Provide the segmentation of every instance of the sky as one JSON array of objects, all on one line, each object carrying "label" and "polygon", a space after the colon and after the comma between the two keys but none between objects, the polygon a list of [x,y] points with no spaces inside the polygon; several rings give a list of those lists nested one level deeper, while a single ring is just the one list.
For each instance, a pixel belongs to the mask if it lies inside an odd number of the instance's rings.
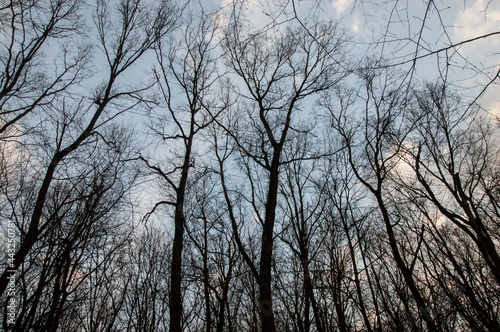
[{"label": "sky", "polygon": [[[388,29],[393,39],[401,38],[412,39],[412,42],[398,42],[388,43],[384,50],[381,46],[370,49],[383,55],[387,58],[396,60],[407,59],[413,55],[417,48],[416,44],[426,11],[426,1],[412,1],[407,12],[401,9],[406,5],[406,1],[399,1],[400,11],[393,11],[395,5],[389,1],[385,7],[371,6],[364,11],[369,14],[369,19],[359,11],[350,12],[354,0],[336,0],[331,4],[338,17],[347,17],[347,23],[355,41],[369,41],[372,35],[376,41],[385,32],[389,16],[392,22]],[[468,40],[481,36],[500,31],[500,2],[483,0],[471,1],[442,0],[434,2],[439,11],[433,8],[428,12],[425,23],[425,28],[420,40],[422,40],[418,55],[423,55]],[[496,74],[499,68],[500,35],[495,35],[490,37],[467,43],[446,52],[441,52],[437,55],[422,58],[417,64],[417,77],[421,80],[433,80],[437,77],[436,73],[446,65],[445,55],[449,54],[448,63],[453,64],[450,68],[449,78],[465,98],[474,98],[480,94],[482,89]],[[481,101],[483,106],[493,115],[500,116],[500,102],[496,95],[497,87],[492,87]]]},{"label": "sky", "polygon": [[[339,20],[352,37],[352,53],[360,58],[367,54],[382,57],[394,63],[407,63],[400,68],[408,68],[416,51],[420,57],[429,53],[470,39],[500,31],[500,1],[480,0],[437,0],[433,2],[438,9],[432,8],[425,18],[427,0],[387,0],[383,1],[355,0],[294,0],[297,14],[301,20],[306,23],[316,14],[322,19]],[[421,81],[430,81],[435,80],[446,61],[452,64],[450,78],[465,98],[474,98],[479,95],[485,84],[495,76],[500,66],[500,34],[470,42],[449,50],[448,55],[452,58],[444,59],[445,52],[441,52],[436,55],[421,58],[416,65],[416,78]],[[270,20],[270,16],[275,12],[269,3],[289,1],[284,13],[292,14],[291,0],[246,0],[247,16],[255,25],[266,25]],[[500,117],[500,99],[497,86],[491,86],[480,101],[489,115]],[[150,68],[144,69],[143,64],[150,64],[155,57],[151,54],[144,61],[138,62],[121,83],[138,79],[146,80],[145,72],[150,72]],[[229,8],[234,0],[210,0],[203,3],[207,10],[218,8]]]},{"label": "sky", "polygon": [[[410,67],[415,53],[421,57],[416,65],[415,78],[420,81],[434,81],[449,63],[448,79],[464,97],[473,99],[479,95],[484,87],[496,74],[499,68],[500,34],[477,40],[428,56],[428,54],[461,42],[500,31],[500,1],[484,0],[436,0],[428,7],[428,0],[395,0],[379,1],[357,0],[293,0],[297,14],[303,23],[307,23],[314,16],[318,16],[322,19],[330,19],[337,20],[345,27],[352,38],[352,52],[361,59],[365,55],[375,55],[393,63],[405,63],[400,68],[407,71]],[[246,0],[247,16],[253,24],[263,26],[270,22],[270,16],[278,11],[271,4],[288,3],[284,13],[292,14],[292,0]],[[490,115],[500,116],[500,99],[496,97],[496,87],[491,86],[480,101]],[[212,7],[230,8],[234,0],[211,0]]]},{"label": "sky", "polygon": [[[448,61],[453,64],[449,78],[457,87],[465,98],[473,98],[479,94],[481,89],[495,74],[499,67],[500,34],[472,42],[451,50],[447,53],[452,58],[444,59],[445,51],[436,55],[425,57],[429,53],[456,43],[500,30],[500,1],[475,0],[477,1],[437,0],[433,2],[438,9],[431,8],[425,17],[428,0],[388,0],[384,1],[352,0],[294,0],[297,14],[302,22],[306,24],[316,15],[321,19],[338,20],[352,37],[351,51],[354,56],[360,59],[365,55],[373,55],[383,58],[392,63],[403,63],[401,70],[409,70],[415,51],[420,56],[425,56],[417,62],[415,76],[418,81],[433,81],[438,77],[439,72]],[[255,26],[265,26],[277,11],[270,3],[289,2],[283,13],[292,15],[291,0],[245,0],[246,16]],[[151,53],[143,61],[139,61],[123,78],[120,83],[143,81],[147,79],[155,55]],[[496,94],[497,86],[492,86],[481,101],[488,114],[500,117],[500,98]],[[208,12],[217,8],[230,9],[234,0],[211,0],[203,3]],[[136,121],[140,117],[128,116],[129,121]]]}]

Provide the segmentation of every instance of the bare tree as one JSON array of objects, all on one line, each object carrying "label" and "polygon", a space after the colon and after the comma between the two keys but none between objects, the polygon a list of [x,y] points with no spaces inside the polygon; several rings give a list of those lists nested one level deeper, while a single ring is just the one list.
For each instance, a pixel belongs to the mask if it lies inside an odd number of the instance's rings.
[{"label": "bare tree", "polygon": [[[225,35],[224,45],[229,63],[243,86],[241,93],[242,103],[238,119],[232,119],[236,124],[234,128],[223,126],[237,152],[237,156],[246,172],[248,187],[251,196],[249,203],[253,208],[258,224],[262,227],[260,257],[258,264],[248,254],[240,238],[235,212],[230,213],[233,229],[239,249],[259,286],[261,321],[262,331],[275,331],[275,324],[272,301],[272,264],[277,206],[281,166],[287,162],[284,152],[289,146],[289,133],[296,131],[302,100],[334,86],[345,75],[343,46],[344,38],[341,31],[332,23],[318,23],[313,26],[314,36],[302,28],[287,28],[279,35],[272,36],[268,33],[254,33],[240,20],[233,20],[229,26]],[[229,189],[225,178],[224,161],[227,157],[219,153],[220,172],[228,208],[232,209],[232,203],[228,193]]]},{"label": "bare tree", "polygon": [[167,233],[156,226],[147,226],[143,229],[138,230],[132,245],[128,246],[126,255],[127,263],[123,282],[129,284],[124,294],[123,308],[118,314],[125,331],[168,331],[169,280],[170,242],[170,238]]},{"label": "bare tree", "polygon": [[[82,36],[85,32],[84,22],[80,16],[85,2],[78,0],[68,1],[11,1],[3,2],[0,6],[0,20],[2,35],[5,36],[1,44],[0,57],[1,61],[0,78],[0,134],[5,135],[7,130],[36,109],[53,101],[56,96],[64,94],[69,87],[80,81],[85,77],[91,48],[84,42],[73,42],[67,37]],[[49,42],[53,44],[60,43],[60,52],[61,56],[54,59],[54,73],[46,70],[47,66],[43,58]]]},{"label": "bare tree", "polygon": [[[477,107],[461,103],[460,98],[445,86],[438,84],[427,84],[424,89],[417,91],[411,121],[419,123],[405,145],[403,162],[407,171],[394,174],[394,186],[400,200],[405,202],[406,209],[413,209],[412,215],[421,215],[421,227],[429,230],[429,234],[423,242],[430,257],[422,257],[423,267],[433,282],[428,283],[430,289],[438,293],[443,292],[452,304],[448,310],[453,311],[473,329],[486,328],[493,331],[498,328],[498,318],[490,312],[491,303],[480,294],[494,292],[498,287],[495,259],[498,255],[496,247],[498,228],[495,215],[495,198],[491,199],[487,193],[495,182],[491,176],[496,172],[496,153],[491,151],[498,151],[498,143],[494,137],[492,124],[489,120],[480,116]],[[457,291],[451,292],[442,282],[448,278],[454,284]],[[476,278],[476,271],[487,267],[489,271],[483,278]],[[457,242],[461,243],[463,250],[457,250]],[[434,287],[434,283],[439,284],[439,288]],[[464,255],[468,255],[469,259],[464,259]],[[479,322],[485,326],[479,327]]]},{"label": "bare tree", "polygon": [[[166,108],[166,114],[163,121],[153,123],[150,127],[163,143],[173,145],[182,152],[171,152],[176,158],[169,157],[170,161],[164,166],[155,165],[142,158],[153,172],[159,176],[164,185],[170,190],[169,197],[156,203],[153,212],[159,205],[169,205],[174,207],[174,233],[172,251],[170,291],[170,331],[181,331],[183,327],[182,270],[182,261],[186,221],[185,204],[190,173],[191,169],[195,168],[196,158],[195,145],[201,131],[211,124],[214,120],[227,106],[224,100],[216,101],[215,96],[218,88],[220,76],[217,71],[217,60],[214,55],[215,39],[219,22],[211,16],[203,14],[199,21],[189,25],[183,30],[179,40],[168,50],[161,42],[157,47],[157,56],[159,67],[156,73],[157,78],[160,83],[160,89]],[[172,128],[168,123],[173,122]]]},{"label": "bare tree", "polygon": [[[326,215],[333,231],[343,233],[345,237],[344,241],[347,245],[352,270],[346,272],[353,274],[354,280],[357,308],[352,311],[359,313],[367,331],[372,331],[377,328],[381,331],[381,322],[380,311],[374,289],[377,287],[373,282],[363,244],[366,233],[371,226],[368,222],[368,215],[372,212],[370,208],[361,206],[366,196],[349,164],[347,151],[343,150],[328,159],[323,176],[328,180],[325,189],[328,207]],[[342,242],[332,245],[341,246]],[[361,325],[357,321],[356,326]],[[368,306],[371,301],[372,306]]]},{"label": "bare tree", "polygon": [[[349,119],[357,114],[349,112],[354,101],[352,92],[341,92],[339,107],[327,100],[324,105],[330,110],[332,117],[332,126],[340,134],[348,154],[349,163],[356,177],[369,191],[373,196],[383,218],[393,258],[402,274],[406,284],[415,300],[420,316],[425,322],[430,331],[436,331],[436,324],[428,308],[428,302],[424,296],[415,279],[413,258],[409,263],[402,252],[394,226],[397,222],[398,216],[391,211],[391,203],[387,198],[391,194],[387,191],[390,171],[394,170],[401,158],[402,144],[412,127],[408,128],[403,120],[407,103],[405,89],[400,84],[400,77],[395,72],[372,69],[360,72],[364,88],[363,95],[359,95],[364,103],[359,122],[351,125]],[[413,321],[413,330],[419,329],[417,323]],[[418,254],[419,245],[415,250]]]},{"label": "bare tree", "polygon": [[[104,266],[122,244],[118,241],[112,246],[112,237],[121,238],[120,232],[126,228],[120,220],[127,214],[126,197],[137,176],[129,168],[130,138],[125,130],[111,129],[105,134],[107,143],[101,140],[95,140],[86,144],[72,160],[64,160],[57,175],[61,176],[53,182],[53,190],[49,191],[44,209],[45,226],[41,237],[32,248],[26,260],[21,266],[17,280],[20,301],[15,323],[8,326],[4,325],[5,330],[22,331],[34,329],[41,331],[54,331],[65,322],[78,317],[74,308],[82,303],[83,290],[94,269],[99,268],[108,273]],[[93,258],[93,249],[102,247],[102,252]],[[22,219],[17,219],[17,226],[22,229]]]},{"label": "bare tree", "polygon": [[[231,232],[226,231],[229,227],[226,210],[220,208],[224,203],[220,201],[218,177],[214,172],[209,172],[193,179],[192,190],[189,199],[189,204],[186,228],[186,232],[188,236],[187,246],[188,262],[186,268],[185,279],[190,280],[192,294],[198,294],[201,299],[198,307],[204,311],[199,310],[198,328],[208,331],[223,331],[231,328],[233,320],[237,320],[238,316],[234,316],[228,309],[231,299],[236,292],[231,289],[234,287],[233,276],[242,263]],[[199,292],[200,287],[204,292]]]},{"label": "bare tree", "polygon": [[[310,331],[313,321],[317,331],[322,331],[326,330],[316,294],[314,289],[316,286],[313,282],[314,273],[311,262],[317,259],[318,253],[324,246],[326,232],[322,232],[322,225],[325,221],[324,216],[326,205],[325,182],[319,179],[319,158],[311,158],[312,154],[320,155],[323,149],[321,140],[312,140],[315,123],[311,123],[300,126],[298,132],[310,132],[310,137],[295,133],[290,135],[293,148],[286,152],[287,159],[292,160],[282,166],[284,177],[283,183],[280,184],[280,191],[284,201],[278,204],[283,211],[282,215],[284,232],[278,236],[290,249],[298,262],[299,268],[302,273],[302,285],[294,285],[295,292],[302,290],[300,296],[290,296],[290,298],[298,297],[299,301],[303,301],[302,305],[296,305],[295,317],[299,331]],[[289,266],[290,258],[286,258],[284,264]],[[309,317],[312,309],[313,320]],[[290,272],[297,274],[297,269]],[[284,302],[287,307],[288,302]]]},{"label": "bare tree", "polygon": [[[497,251],[495,241],[499,227],[496,214],[497,199],[489,193],[495,192],[495,180],[498,149],[498,144],[493,135],[493,126],[479,117],[474,119],[476,105],[461,105],[458,97],[448,90],[446,85],[433,85],[429,84],[423,92],[417,95],[418,111],[417,115],[421,119],[415,148],[411,150],[412,159],[411,163],[418,181],[421,186],[419,193],[434,204],[444,216],[466,233],[476,244],[478,249],[498,283],[500,283],[500,257]],[[433,179],[443,186],[444,192],[433,185]]]},{"label": "bare tree", "polygon": [[[54,101],[44,109],[54,125],[55,137],[43,132],[44,128],[40,125],[42,146],[50,157],[45,166],[44,174],[40,179],[34,201],[31,216],[25,228],[23,228],[19,246],[14,258],[14,264],[9,270],[17,270],[49,224],[43,217],[47,198],[54,180],[58,175],[57,169],[60,164],[91,137],[99,136],[98,128],[124,110],[138,104],[141,100],[138,94],[144,87],[133,89],[119,88],[117,79],[152,47],[156,42],[172,29],[175,18],[175,9],[169,2],[162,3],[161,7],[157,8],[145,4],[140,1],[124,0],[117,3],[117,17],[110,17],[110,4],[103,1],[98,1],[94,18],[96,24],[100,46],[104,54],[109,75],[96,91],[91,102],[81,99],[76,96],[71,101],[63,98]],[[6,291],[8,272],[6,268],[0,278],[0,293]],[[121,108],[115,103],[126,97],[130,97],[133,103]],[[108,29],[115,24],[116,30]]]},{"label": "bare tree", "polygon": [[[381,3],[356,0],[336,12],[356,11],[367,26],[359,25],[351,40],[338,25],[328,20],[318,1],[277,0],[264,6],[255,2],[235,1],[207,15],[201,5],[186,14],[175,1],[128,0],[33,0],[0,2],[0,228],[8,226],[9,246],[0,253],[10,259],[1,263],[0,300],[4,305],[13,297],[8,280],[15,276],[16,314],[12,324],[6,304],[1,312],[3,329],[18,331],[301,331],[498,331],[500,327],[500,185],[498,117],[487,109],[489,93],[496,87],[499,74],[496,64],[477,65],[475,56],[466,56],[466,49],[483,39],[492,40],[500,34],[496,27],[459,40],[459,29],[449,14],[459,7],[429,0],[417,3],[392,0]],[[144,142],[116,122],[137,123],[145,113]],[[358,50],[376,54],[351,69]],[[435,74],[437,83],[419,83],[422,66],[429,75]],[[145,199],[152,201],[151,210],[140,221],[136,220]],[[483,6],[484,21],[488,21],[493,2],[477,2],[473,7]],[[141,174],[147,187],[135,187]],[[359,37],[368,43],[349,43]],[[461,80],[465,72],[475,79]],[[429,67],[431,57],[437,66]]]}]

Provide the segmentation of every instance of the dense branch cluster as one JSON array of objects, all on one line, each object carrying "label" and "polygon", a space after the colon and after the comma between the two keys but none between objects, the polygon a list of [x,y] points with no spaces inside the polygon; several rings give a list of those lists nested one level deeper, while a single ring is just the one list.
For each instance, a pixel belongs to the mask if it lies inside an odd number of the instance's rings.
[{"label": "dense branch cluster", "polygon": [[[303,4],[296,1],[273,1],[262,8],[251,2],[237,1],[209,12],[198,4],[140,0],[34,0],[0,2],[0,277],[1,325],[4,331],[218,331],[370,331],[500,331],[500,156],[499,125],[489,98],[496,88],[499,68],[478,66],[461,54],[461,48],[483,39],[494,40],[499,31],[452,41],[446,22],[446,10],[436,1],[426,1],[422,12],[410,17],[408,3],[389,1],[383,30],[361,53],[346,27],[322,16],[320,2],[309,4],[310,12],[302,13]],[[475,93],[465,95],[458,67],[477,76]],[[432,77],[422,75],[420,63],[434,57],[438,68]],[[360,11],[368,21],[370,2],[354,1],[352,11]],[[438,40],[429,40],[428,29],[437,25],[442,32]],[[404,25],[407,36],[396,30]]]}]

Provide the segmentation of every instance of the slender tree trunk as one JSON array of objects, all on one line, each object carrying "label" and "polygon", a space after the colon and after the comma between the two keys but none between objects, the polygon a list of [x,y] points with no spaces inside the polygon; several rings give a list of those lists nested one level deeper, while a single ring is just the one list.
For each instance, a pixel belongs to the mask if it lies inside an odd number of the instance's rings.
[{"label": "slender tree trunk", "polygon": [[348,227],[347,223],[344,217],[342,217],[343,228],[347,238],[353,268],[355,285],[356,285],[356,290],[358,298],[360,310],[368,332],[372,332],[371,324],[368,318],[362,293],[359,275],[359,272],[357,266],[357,262],[354,247]]},{"label": "slender tree trunk", "polygon": [[172,251],[171,272],[170,304],[170,332],[182,332],[182,312],[183,312],[181,287],[182,277],[182,256],[184,231],[185,219],[183,209],[184,197],[184,193],[183,193],[177,197],[174,225],[175,228]]},{"label": "slender tree trunk", "polygon": [[262,235],[262,243],[260,265],[260,283],[259,287],[260,295],[260,310],[262,322],[262,332],[275,332],[275,322],[272,303],[272,261],[274,238],[274,226],[276,214],[277,199],[279,183],[279,163],[281,148],[277,147],[274,152],[270,170],[268,190],[264,224]]},{"label": "slender tree trunk", "polygon": [[[306,297],[310,302],[311,307],[312,305],[313,312],[316,328],[318,332],[324,332],[325,330],[321,321],[319,310],[316,299],[314,293],[312,281],[309,268],[309,259],[307,250],[303,243],[300,246],[300,258],[303,271],[304,275],[304,288]],[[308,314],[305,319],[309,320]],[[309,331],[309,328],[307,326],[306,331]]]},{"label": "slender tree trunk", "polygon": [[183,174],[185,173],[185,180],[183,175],[181,180],[181,184],[178,189],[175,209],[174,222],[174,236],[172,250],[171,273],[170,298],[170,332],[182,332],[182,315],[183,311],[182,296],[182,256],[184,237],[185,220],[184,209],[185,188],[187,180],[187,171],[188,165],[185,163]]},{"label": "slender tree trunk", "polygon": [[203,233],[204,238],[203,251],[202,253],[203,257],[203,283],[204,287],[205,307],[205,312],[206,328],[207,332],[212,332],[212,317],[210,305],[210,273],[208,263],[208,235],[207,222],[206,218],[203,218],[204,226],[204,235]]},{"label": "slender tree trunk", "polygon": [[[227,277],[228,279],[224,281],[223,286],[222,292],[222,296],[219,300],[219,307],[217,323],[216,331],[218,332],[222,332],[224,331],[225,319],[225,314],[226,307],[228,304],[228,295],[229,287],[231,276],[231,271],[229,271],[229,273]],[[228,317],[228,325],[230,321]],[[230,269],[233,267],[229,267]],[[229,311],[228,314],[229,316]]]},{"label": "slender tree trunk", "polygon": [[182,316],[183,312],[182,293],[182,256],[184,237],[185,222],[184,205],[189,169],[191,166],[190,162],[192,147],[195,131],[194,113],[193,112],[190,127],[190,133],[187,138],[185,151],[179,184],[176,190],[176,196],[174,222],[174,235],[172,251],[171,271],[170,306],[170,332],[182,332]]}]

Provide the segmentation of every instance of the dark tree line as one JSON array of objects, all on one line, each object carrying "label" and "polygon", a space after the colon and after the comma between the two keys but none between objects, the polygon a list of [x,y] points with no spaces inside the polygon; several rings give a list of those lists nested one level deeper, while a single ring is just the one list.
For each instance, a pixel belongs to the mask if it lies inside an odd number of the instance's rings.
[{"label": "dark tree line", "polygon": [[[95,1],[35,0],[0,3],[0,218],[2,229],[2,258],[0,276],[1,326],[4,331],[374,331],[500,331],[500,151],[498,121],[487,107],[487,96],[496,89],[497,78],[461,55],[461,46],[474,44],[481,36],[456,42],[447,31],[446,10],[437,1],[426,1],[415,29],[408,6],[399,1],[386,2],[389,14],[379,37],[361,54],[346,27],[321,15],[322,2],[306,5],[296,1],[275,1],[262,8],[242,0],[211,10],[194,3],[138,0]],[[465,95],[453,73],[457,65],[475,74],[481,85],[472,96]],[[446,46],[434,50],[427,30],[438,22]],[[438,67],[435,77],[421,77],[419,62],[434,57]],[[360,10],[368,21],[370,2],[356,1],[351,10]],[[405,32],[393,30],[393,25],[408,27]],[[499,32],[492,31],[485,37],[492,41]]]}]

